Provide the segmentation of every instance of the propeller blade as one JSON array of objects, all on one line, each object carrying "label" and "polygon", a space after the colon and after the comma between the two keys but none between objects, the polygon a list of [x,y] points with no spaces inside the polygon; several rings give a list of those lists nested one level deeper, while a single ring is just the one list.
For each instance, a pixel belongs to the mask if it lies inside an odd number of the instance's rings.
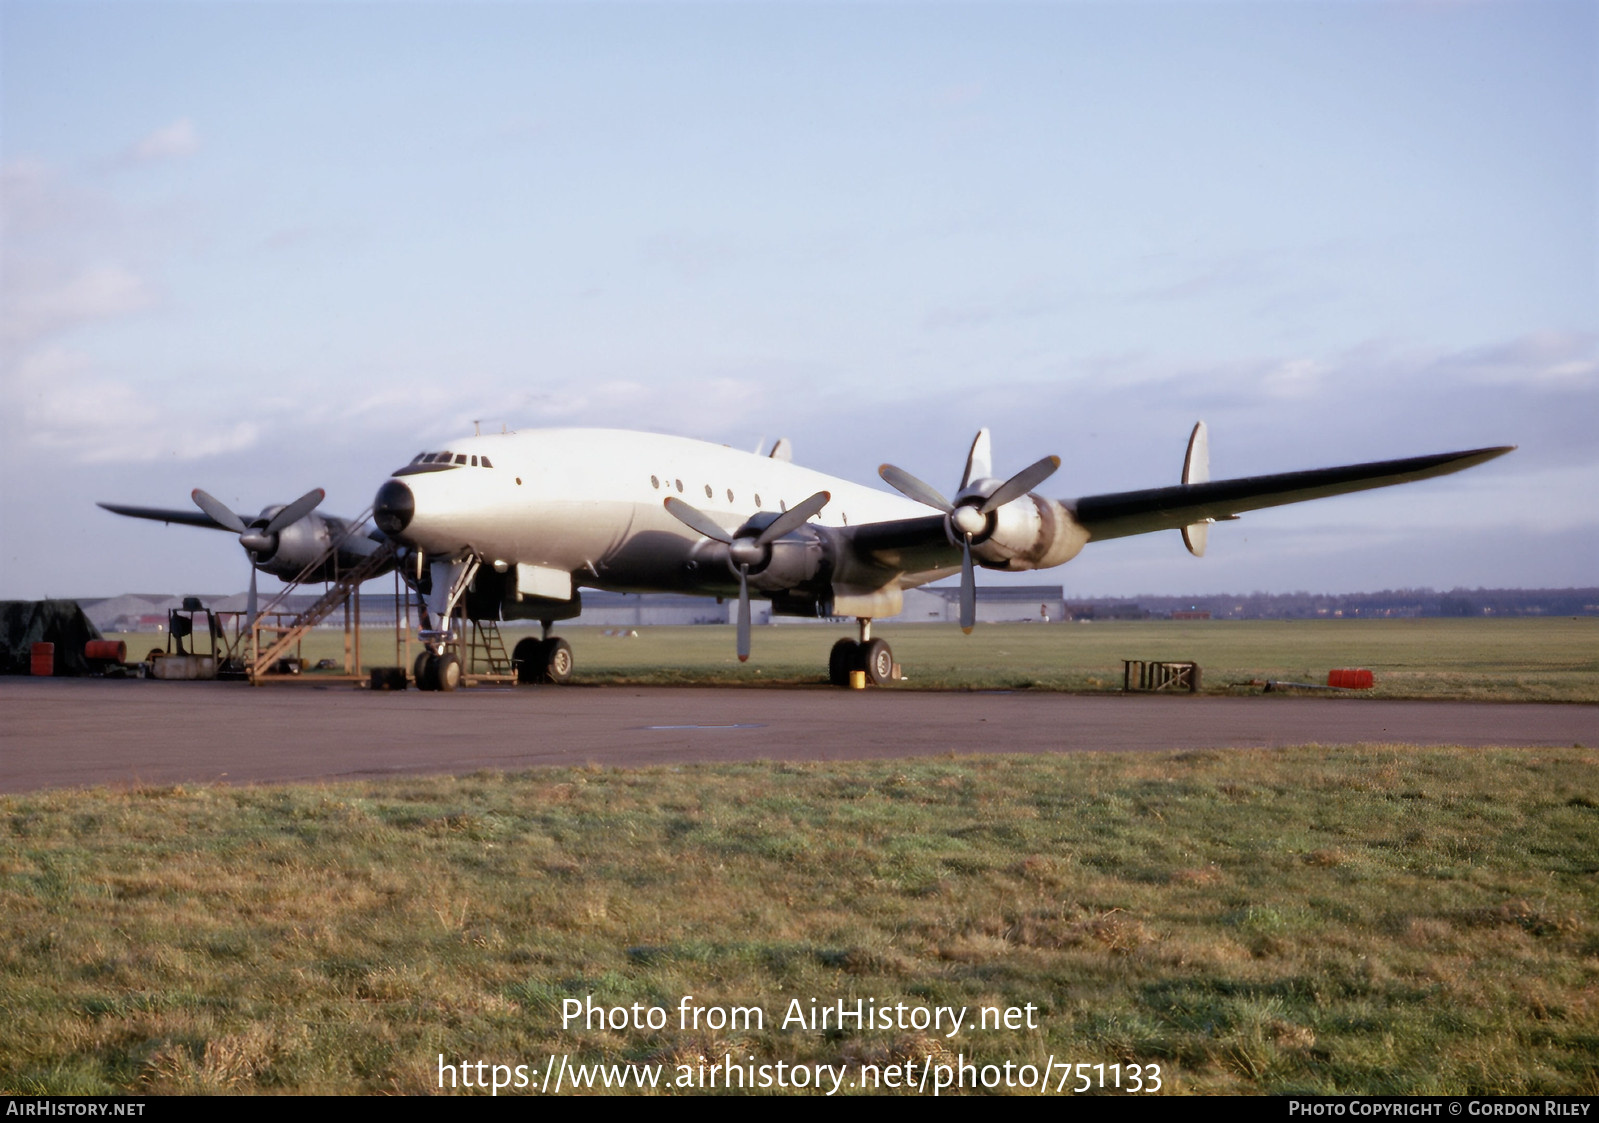
[{"label": "propeller blade", "polygon": [[192,501],[212,520],[237,534],[243,534],[247,528],[242,519],[224,504],[198,487],[191,492]]},{"label": "propeller blade", "polygon": [[960,601],[960,625],[964,634],[971,634],[975,624],[975,577],[972,558],[970,535],[963,538],[963,547]]},{"label": "propeller blade", "polygon": [[781,515],[764,529],[756,540],[757,545],[764,547],[801,526],[826,506],[831,497],[829,492],[821,490]]},{"label": "propeller blade", "polygon": [[879,476],[891,486],[908,497],[947,514],[953,513],[953,507],[943,495],[924,482],[892,465],[884,464],[879,467]]},{"label": "propeller blade", "polygon": [[262,533],[270,536],[295,523],[315,509],[325,497],[325,490],[318,488],[309,492],[285,507],[271,519]]},{"label": "propeller blade", "polygon": [[252,564],[247,604],[247,624],[253,626],[257,616],[257,571]]},{"label": "propeller blade", "polygon": [[1058,456],[1048,456],[1036,462],[1010,478],[991,494],[979,509],[985,516],[1007,503],[1028,493],[1050,476],[1059,468],[1061,461]]},{"label": "propeller blade", "polygon": [[992,450],[989,429],[984,428],[979,430],[970,449],[961,483],[961,491],[977,480],[993,476],[992,463]]},{"label": "propeller blade", "polygon": [[731,544],[733,540],[730,533],[714,522],[704,513],[686,502],[675,497],[669,497],[664,500],[665,509],[677,519],[706,538],[726,544]]},{"label": "propeller blade", "polygon": [[737,623],[737,653],[740,662],[746,662],[750,655],[750,638],[751,612],[747,581],[748,565],[742,565],[739,572],[739,597]]}]

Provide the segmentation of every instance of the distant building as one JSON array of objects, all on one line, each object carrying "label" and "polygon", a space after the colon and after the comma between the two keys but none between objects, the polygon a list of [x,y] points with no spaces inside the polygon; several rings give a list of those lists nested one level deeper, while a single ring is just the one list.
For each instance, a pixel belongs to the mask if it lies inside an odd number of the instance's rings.
[{"label": "distant building", "polygon": [[[979,585],[976,590],[976,617],[979,622],[1026,622],[1055,623],[1067,619],[1062,585]],[[960,590],[958,585],[934,585],[906,591],[904,598],[904,611],[892,620],[896,622],[958,622],[960,617]]]}]

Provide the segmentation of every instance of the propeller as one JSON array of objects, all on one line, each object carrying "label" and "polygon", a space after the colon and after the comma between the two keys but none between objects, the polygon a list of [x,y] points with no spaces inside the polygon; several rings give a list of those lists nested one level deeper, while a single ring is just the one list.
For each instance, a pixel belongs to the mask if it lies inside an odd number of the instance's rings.
[{"label": "propeller", "polygon": [[986,496],[976,492],[965,494],[988,475],[991,461],[988,430],[979,431],[969,454],[960,492],[953,504],[927,483],[892,465],[880,465],[879,474],[883,480],[906,496],[946,515],[946,528],[951,540],[960,543],[962,550],[960,601],[960,626],[968,635],[975,625],[975,574],[972,552],[973,539],[989,528],[989,516],[1007,503],[1025,496],[1057,470],[1061,462],[1057,455],[1042,458],[1006,480]]},{"label": "propeller", "polygon": [[756,534],[741,534],[727,531],[703,512],[674,496],[664,499],[665,509],[680,521],[703,536],[726,545],[729,568],[739,579],[739,595],[737,625],[737,654],[741,662],[747,661],[750,653],[750,603],[748,589],[748,577],[751,567],[764,563],[769,557],[772,543],[797,529],[825,507],[831,497],[829,492],[820,491],[780,515]]},{"label": "propeller", "polygon": [[191,494],[192,501],[212,520],[237,534],[252,563],[246,615],[251,622],[255,620],[257,603],[257,563],[261,554],[269,557],[276,552],[278,534],[313,511],[325,497],[324,489],[314,489],[282,508],[261,527],[252,526],[218,499],[198,487]]}]

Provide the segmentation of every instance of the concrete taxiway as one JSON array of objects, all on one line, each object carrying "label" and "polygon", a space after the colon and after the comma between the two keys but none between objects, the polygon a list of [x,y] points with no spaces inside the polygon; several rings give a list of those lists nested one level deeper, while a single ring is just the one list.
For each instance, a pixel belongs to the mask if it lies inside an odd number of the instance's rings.
[{"label": "concrete taxiway", "polygon": [[1536,747],[1592,745],[1599,741],[1599,706],[1389,701],[1351,697],[1208,697],[1032,693],[938,693],[888,689],[852,692],[826,688],[762,689],[595,686],[477,689],[451,694],[371,691],[306,684],[252,688],[240,684],[0,678],[0,792],[76,786],[309,781],[588,764],[633,766],[770,759],[811,761],[1011,752],[1148,751],[1388,742]]}]

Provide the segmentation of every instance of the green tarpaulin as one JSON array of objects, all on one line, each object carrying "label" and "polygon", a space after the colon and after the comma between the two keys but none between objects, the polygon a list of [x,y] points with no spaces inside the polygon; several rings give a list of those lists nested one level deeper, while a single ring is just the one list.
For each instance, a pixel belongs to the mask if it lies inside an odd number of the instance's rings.
[{"label": "green tarpaulin", "polygon": [[88,641],[102,638],[101,634],[85,615],[77,602],[66,600],[0,601],[0,674],[31,674],[31,650],[34,642],[54,643],[54,675],[86,675],[91,670],[83,652]]}]

